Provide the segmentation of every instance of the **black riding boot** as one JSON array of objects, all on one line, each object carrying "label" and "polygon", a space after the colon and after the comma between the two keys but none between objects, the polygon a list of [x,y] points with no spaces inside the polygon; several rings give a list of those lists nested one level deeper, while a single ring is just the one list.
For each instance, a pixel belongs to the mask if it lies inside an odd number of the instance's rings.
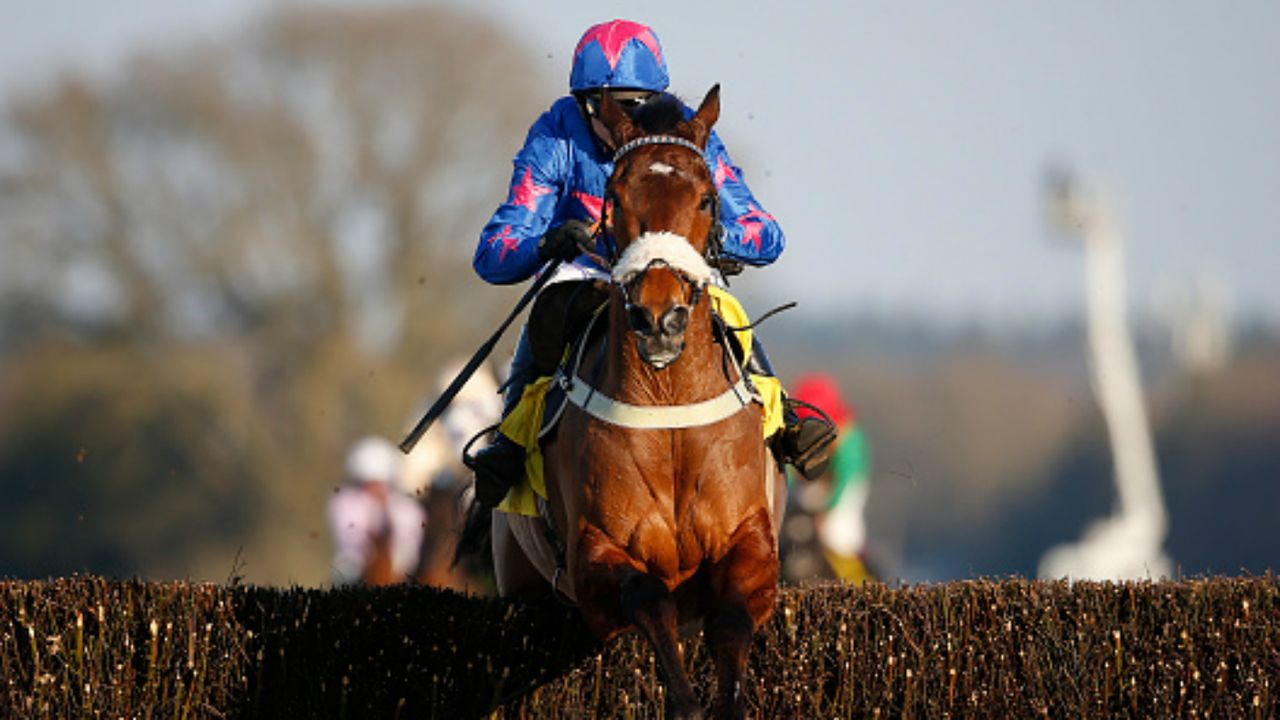
[{"label": "black riding boot", "polygon": [[[837,430],[827,417],[821,414],[800,417],[795,409],[800,403],[784,396],[783,429],[770,438],[769,442],[780,462],[792,465],[805,479],[812,480],[821,476],[829,463]],[[754,374],[776,377],[757,335],[753,334],[751,353],[747,363],[747,370]]]},{"label": "black riding boot", "polygon": [[[491,508],[499,504],[505,497],[508,491],[524,479],[525,449],[514,441],[499,432],[495,432],[493,443],[475,453],[467,464],[475,474],[475,497],[484,507]],[[519,402],[533,370],[533,355],[526,326],[522,331],[516,347],[508,379],[504,387],[504,400],[503,419],[507,417]]]}]

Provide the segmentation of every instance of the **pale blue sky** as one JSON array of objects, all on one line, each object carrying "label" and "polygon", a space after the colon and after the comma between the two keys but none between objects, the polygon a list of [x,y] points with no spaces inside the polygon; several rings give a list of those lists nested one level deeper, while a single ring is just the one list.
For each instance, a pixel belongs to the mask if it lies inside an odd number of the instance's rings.
[{"label": "pale blue sky", "polygon": [[[524,30],[544,69],[549,96],[566,85],[569,51],[586,25],[613,16],[651,23],[665,46],[676,92],[695,102],[713,82],[723,83],[721,133],[756,194],[788,233],[788,248],[777,265],[743,283],[759,301],[799,299],[804,309],[903,310],[937,317],[1029,322],[1075,310],[1081,300],[1081,255],[1049,234],[1042,220],[1040,175],[1047,162],[1065,163],[1111,190],[1122,204],[1128,239],[1132,304],[1145,310],[1155,289],[1210,272],[1230,286],[1236,310],[1280,322],[1280,208],[1280,2],[1257,0],[1218,1],[873,3],[668,2],[469,2]],[[132,48],[172,45],[229,32],[273,0],[179,3],[157,0],[44,0],[37,2],[1,1],[0,80],[6,88],[38,79],[62,65],[107,71]]]}]

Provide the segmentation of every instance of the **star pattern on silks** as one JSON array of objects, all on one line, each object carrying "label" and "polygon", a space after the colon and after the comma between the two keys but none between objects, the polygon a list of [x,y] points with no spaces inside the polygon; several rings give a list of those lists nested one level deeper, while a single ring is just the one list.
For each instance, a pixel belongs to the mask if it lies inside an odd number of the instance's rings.
[{"label": "star pattern on silks", "polygon": [[765,222],[773,221],[774,217],[752,203],[748,203],[749,212],[741,216],[738,221],[743,228],[742,245],[753,244],[757,253],[761,248],[761,232]]},{"label": "star pattern on silks", "polygon": [[583,191],[574,191],[571,196],[578,200],[591,216],[594,220],[600,220],[603,206],[603,198],[592,195]]},{"label": "star pattern on silks", "polygon": [[532,212],[537,212],[537,199],[553,190],[549,187],[538,185],[533,181],[531,168],[526,167],[525,173],[520,182],[512,185],[510,203],[521,206]]},{"label": "star pattern on silks", "polygon": [[505,256],[519,245],[520,240],[512,235],[510,225],[504,225],[501,231],[490,236],[487,241],[491,247],[500,241],[502,245],[499,256],[499,262],[505,261]]},{"label": "star pattern on silks", "polygon": [[642,25],[627,21],[617,21],[609,23],[605,23],[592,28],[580,41],[573,52],[576,59],[590,41],[597,41],[611,68],[616,69],[621,54],[628,42],[634,39],[639,41],[651,51],[656,59],[662,60],[660,47],[657,40],[649,29]]},{"label": "star pattern on silks", "polygon": [[717,187],[722,187],[727,180],[737,180],[736,176],[731,166],[726,163],[723,157],[718,157],[716,167],[713,174],[714,181]]}]

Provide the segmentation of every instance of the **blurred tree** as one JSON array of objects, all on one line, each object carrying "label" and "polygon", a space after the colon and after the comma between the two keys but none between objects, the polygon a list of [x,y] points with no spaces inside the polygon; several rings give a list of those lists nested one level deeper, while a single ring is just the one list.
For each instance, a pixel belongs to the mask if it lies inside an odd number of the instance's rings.
[{"label": "blurred tree", "polygon": [[[0,410],[0,476],[18,488],[15,507],[60,483],[71,486],[91,478],[101,498],[126,497],[137,521],[129,531],[167,539],[166,519],[190,518],[175,511],[173,493],[193,499],[215,487],[234,488],[221,501],[246,503],[223,523],[183,523],[189,531],[223,547],[227,568],[236,545],[243,544],[250,579],[323,579],[328,569],[298,561],[326,556],[321,515],[348,440],[373,431],[395,435],[434,380],[436,362],[475,345],[507,296],[483,291],[468,266],[477,231],[507,185],[510,157],[541,103],[526,51],[494,26],[455,9],[399,7],[378,9],[291,9],[268,16],[232,41],[136,59],[109,83],[72,76],[13,102],[0,130],[0,346],[6,359]],[[44,535],[8,524],[0,533],[0,573],[17,566],[2,557],[37,554]],[[111,550],[127,560],[108,569],[138,571],[181,566],[138,555],[142,542]],[[253,441],[218,448],[212,438],[231,417]],[[71,444],[98,458],[110,447],[112,462],[64,465]]]},{"label": "blurred tree", "polygon": [[0,504],[0,526],[5,540],[0,555],[0,573],[22,576],[62,575],[84,569],[111,575],[140,573],[179,578],[205,563],[226,575],[232,570],[233,539],[250,537],[265,490],[257,481],[269,438],[243,387],[247,379],[234,373],[215,371],[216,363],[230,359],[190,350],[147,356],[128,349],[100,349],[88,354],[71,352],[54,342],[26,353],[6,369],[5,384],[14,402],[5,404],[16,418],[0,437],[0,470],[7,502]]}]

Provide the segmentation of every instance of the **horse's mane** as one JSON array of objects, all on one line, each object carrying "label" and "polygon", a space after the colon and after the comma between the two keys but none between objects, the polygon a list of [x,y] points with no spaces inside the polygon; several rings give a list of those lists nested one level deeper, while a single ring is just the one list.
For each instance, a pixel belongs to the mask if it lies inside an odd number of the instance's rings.
[{"label": "horse's mane", "polygon": [[681,122],[685,120],[684,103],[676,96],[666,91],[652,96],[635,110],[633,120],[646,134],[657,134],[670,132]]}]

